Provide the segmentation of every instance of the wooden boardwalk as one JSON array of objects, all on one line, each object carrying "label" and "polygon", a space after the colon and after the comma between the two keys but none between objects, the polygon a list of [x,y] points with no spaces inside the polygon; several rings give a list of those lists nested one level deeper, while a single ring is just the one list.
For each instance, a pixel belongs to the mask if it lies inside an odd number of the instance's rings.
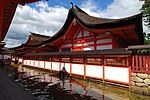
[{"label": "wooden boardwalk", "polygon": [[0,71],[0,100],[37,100],[36,97],[35,97],[30,94],[17,84],[11,80],[11,78],[5,73],[1,70]]}]

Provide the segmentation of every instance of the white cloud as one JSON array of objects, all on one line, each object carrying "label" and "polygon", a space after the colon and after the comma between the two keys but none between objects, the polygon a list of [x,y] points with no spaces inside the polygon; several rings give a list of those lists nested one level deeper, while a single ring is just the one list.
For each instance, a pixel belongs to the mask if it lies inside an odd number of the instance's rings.
[{"label": "white cloud", "polygon": [[62,26],[65,21],[68,11],[68,9],[59,6],[49,7],[47,3],[45,2],[40,2],[36,3],[36,8],[31,8],[31,7],[27,5],[23,6],[18,5],[16,12],[9,30],[5,40],[7,43],[6,47],[12,47],[17,46],[23,43],[25,43],[30,33],[29,32],[29,31],[45,35],[47,35],[51,36],[55,34]]},{"label": "white cloud", "polygon": [[[84,9],[84,11],[91,15],[96,16],[107,18],[118,18],[131,16],[136,14],[140,13],[140,10],[143,4],[143,2],[139,2],[139,0],[113,0],[115,1],[110,4],[110,6],[109,4],[105,10],[103,10],[99,7],[97,7],[95,2],[92,0],[88,0],[81,5],[82,9]],[[94,5],[93,6],[93,7],[90,6]],[[93,5],[90,5],[91,4]]]}]

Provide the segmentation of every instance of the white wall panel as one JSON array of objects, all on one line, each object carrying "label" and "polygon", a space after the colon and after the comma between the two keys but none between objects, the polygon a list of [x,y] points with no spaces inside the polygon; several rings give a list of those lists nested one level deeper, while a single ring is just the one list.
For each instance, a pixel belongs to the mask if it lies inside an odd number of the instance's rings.
[{"label": "white wall panel", "polygon": [[44,61],[40,61],[39,67],[42,68],[44,68]]},{"label": "white wall panel", "polygon": [[27,60],[27,65],[30,66],[30,60]]},{"label": "white wall panel", "polygon": [[84,75],[84,65],[82,64],[72,64],[72,72],[73,74]]},{"label": "white wall panel", "polygon": [[50,69],[51,71],[51,62],[46,61],[45,63],[45,67],[46,69]]},{"label": "white wall panel", "polygon": [[52,70],[59,71],[60,62],[52,62]]},{"label": "white wall panel", "polygon": [[129,83],[129,72],[128,68],[115,67],[105,66],[104,70],[105,72],[105,79],[117,81],[122,82]]},{"label": "white wall panel", "polygon": [[103,67],[98,65],[86,65],[86,76],[94,77],[99,78],[103,78]]},{"label": "white wall panel", "polygon": [[19,58],[19,62],[22,62],[23,59],[21,58]]},{"label": "white wall panel", "polygon": [[11,59],[14,61],[15,61],[15,58]]},{"label": "white wall panel", "polygon": [[39,67],[39,61],[35,60],[35,67]]},{"label": "white wall panel", "polygon": [[105,45],[97,46],[97,50],[110,49],[112,49],[112,44],[110,45]]},{"label": "white wall panel", "polygon": [[83,48],[83,52],[84,51],[94,50],[94,46],[89,46],[91,47],[87,47]]},{"label": "white wall panel", "polygon": [[31,60],[31,64],[29,65],[34,66],[34,60]]},{"label": "white wall panel", "polygon": [[28,60],[24,60],[23,65],[26,65],[27,61]]}]

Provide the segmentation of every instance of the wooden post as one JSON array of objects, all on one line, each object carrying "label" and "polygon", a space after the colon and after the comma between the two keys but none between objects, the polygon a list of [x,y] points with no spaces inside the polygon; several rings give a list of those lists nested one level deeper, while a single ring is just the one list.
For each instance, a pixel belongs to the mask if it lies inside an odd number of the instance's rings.
[{"label": "wooden post", "polygon": [[70,58],[70,76],[72,76],[72,58]]},{"label": "wooden post", "polygon": [[45,69],[45,60],[44,62],[44,71]]},{"label": "wooden post", "polygon": [[96,44],[97,40],[95,33],[94,36],[94,49],[96,52],[97,48],[96,46],[97,42]]},{"label": "wooden post", "polygon": [[34,65],[36,68],[35,63],[35,58],[34,61]]},{"label": "wooden post", "polygon": [[103,84],[105,81],[105,67],[104,69],[105,65],[104,67],[105,63],[105,58],[103,56],[102,60],[103,64],[102,62],[103,72]]},{"label": "wooden post", "polygon": [[[2,30],[2,25],[3,13],[3,5],[4,7],[3,3],[4,2],[6,2],[2,0],[3,2],[0,2],[0,43],[2,40],[2,33],[3,35]],[[1,47],[0,46],[0,48],[1,48]]]},{"label": "wooden post", "polygon": [[131,73],[131,57],[128,57],[127,60],[127,64],[128,70],[129,74],[128,72],[129,76],[128,74],[129,80],[129,91],[131,87],[131,76],[132,78]]},{"label": "wooden post", "polygon": [[37,66],[39,69],[40,65],[40,60],[38,60],[38,66]]},{"label": "wooden post", "polygon": [[52,68],[52,56],[51,59],[51,71],[53,71]]},{"label": "wooden post", "polygon": [[87,58],[83,58],[84,66],[84,81],[86,78],[86,60],[85,59]]},{"label": "wooden post", "polygon": [[59,72],[61,69],[61,57],[59,57]]}]

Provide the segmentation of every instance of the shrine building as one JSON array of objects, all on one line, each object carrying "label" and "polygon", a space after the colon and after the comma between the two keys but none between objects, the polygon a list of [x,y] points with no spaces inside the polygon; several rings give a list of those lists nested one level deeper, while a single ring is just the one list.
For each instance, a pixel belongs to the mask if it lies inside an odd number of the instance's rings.
[{"label": "shrine building", "polygon": [[[27,43],[18,47],[12,49],[17,51],[20,55],[18,56],[19,60],[22,64],[38,68],[43,69],[51,70],[55,72],[60,71],[64,66],[67,71],[70,75],[80,76],[84,78],[84,79],[89,78],[99,79],[99,80],[126,85],[130,85],[131,81],[131,72],[135,69],[134,67],[137,62],[138,58],[136,56],[132,56],[133,52],[132,50],[128,50],[128,46],[140,45],[144,45],[144,38],[142,24],[142,14],[138,14],[130,17],[117,19],[111,19],[94,17],[89,15],[77,6],[73,5],[71,9],[69,10],[67,18],[63,26],[54,36],[46,38],[47,39],[40,42],[41,43],[35,42],[38,44],[33,44],[34,39],[29,38]],[[150,58],[139,58],[142,59],[148,59],[144,63],[150,67]],[[150,73],[150,69],[147,70],[147,73]],[[32,45],[28,45],[32,42]]]}]

